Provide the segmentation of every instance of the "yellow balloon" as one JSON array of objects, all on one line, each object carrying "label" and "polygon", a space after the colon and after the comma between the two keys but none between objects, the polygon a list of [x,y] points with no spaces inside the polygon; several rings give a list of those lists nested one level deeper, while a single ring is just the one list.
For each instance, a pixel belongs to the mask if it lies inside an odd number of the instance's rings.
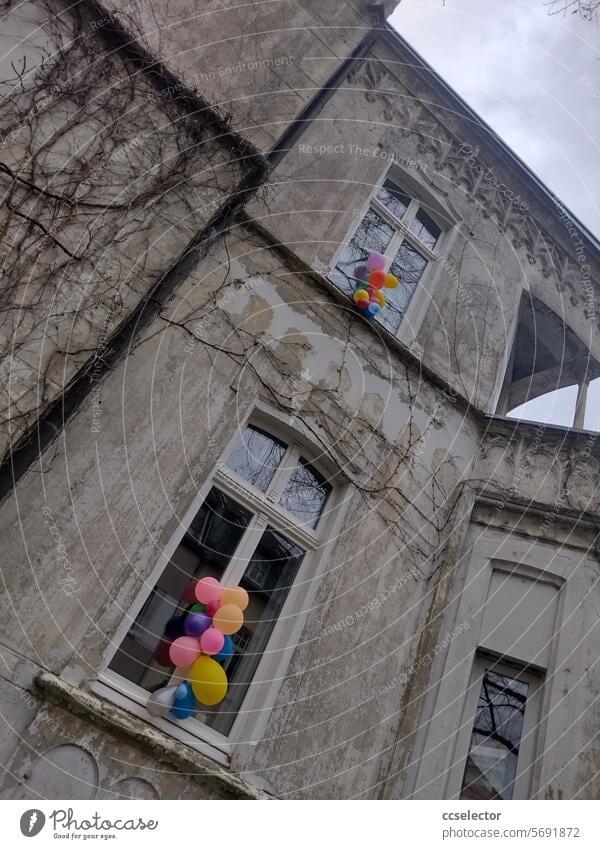
[{"label": "yellow balloon", "polygon": [[369,300],[369,295],[367,291],[363,289],[359,289],[355,291],[353,298],[355,302],[362,300]]},{"label": "yellow balloon", "polygon": [[190,673],[190,684],[195,697],[199,703],[208,706],[215,705],[222,701],[227,692],[228,683],[225,672],[218,662],[207,656],[201,655],[192,665]]},{"label": "yellow balloon", "polygon": [[377,301],[382,309],[385,305],[385,299],[383,295],[380,290],[376,290],[375,292],[375,296]]},{"label": "yellow balloon", "polygon": [[387,288],[394,288],[398,286],[399,282],[397,278],[392,273],[387,273],[386,276],[384,286]]},{"label": "yellow balloon", "polygon": [[236,633],[242,626],[244,619],[243,614],[239,607],[230,603],[219,607],[213,618],[213,626],[227,636]]},{"label": "yellow balloon", "polygon": [[235,586],[237,587],[225,588],[220,599],[220,606],[229,605],[234,605],[243,611],[246,609],[249,603],[249,597],[247,591],[239,586]]}]

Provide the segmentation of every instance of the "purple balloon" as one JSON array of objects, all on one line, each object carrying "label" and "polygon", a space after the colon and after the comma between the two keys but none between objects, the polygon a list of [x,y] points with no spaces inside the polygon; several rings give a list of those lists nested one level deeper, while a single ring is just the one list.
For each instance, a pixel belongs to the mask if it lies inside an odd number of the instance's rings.
[{"label": "purple balloon", "polygon": [[385,265],[385,257],[380,253],[374,252],[369,255],[367,262],[368,271],[372,271],[378,269],[383,269]]},{"label": "purple balloon", "polygon": [[368,280],[369,272],[367,265],[363,264],[364,265],[356,266],[354,274],[355,279],[366,282]]},{"label": "purple balloon", "polygon": [[211,619],[204,613],[191,613],[187,615],[184,625],[185,632],[188,636],[197,637],[204,633],[211,625]]}]

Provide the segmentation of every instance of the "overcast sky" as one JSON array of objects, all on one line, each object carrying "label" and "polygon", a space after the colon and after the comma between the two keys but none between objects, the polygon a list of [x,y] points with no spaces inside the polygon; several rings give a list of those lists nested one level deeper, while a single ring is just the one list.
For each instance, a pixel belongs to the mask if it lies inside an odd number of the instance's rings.
[{"label": "overcast sky", "polygon": [[548,17],[542,0],[445,0],[403,0],[390,21],[398,30],[444,78],[499,134],[594,234],[600,237],[600,23],[585,23],[573,15]]}]

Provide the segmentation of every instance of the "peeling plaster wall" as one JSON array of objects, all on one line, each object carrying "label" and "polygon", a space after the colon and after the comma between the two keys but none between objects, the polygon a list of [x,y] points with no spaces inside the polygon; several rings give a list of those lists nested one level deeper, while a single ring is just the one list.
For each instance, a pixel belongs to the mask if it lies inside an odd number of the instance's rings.
[{"label": "peeling plaster wall", "polygon": [[253,167],[250,147],[243,157],[233,137],[213,126],[202,109],[192,116],[178,104],[161,99],[152,81],[81,20],[52,16],[53,5],[36,4],[39,22],[27,19],[20,6],[8,12],[6,56],[23,75],[21,80],[6,66],[1,88],[3,103],[0,131],[2,153],[0,222],[3,234],[1,252],[3,305],[0,314],[0,459],[34,425],[39,415],[56,400],[82,368],[104,358],[110,338],[226,201]]},{"label": "peeling plaster wall", "polygon": [[102,6],[115,14],[148,44],[153,54],[162,57],[168,66],[185,84],[202,92],[224,113],[232,116],[235,125],[263,151],[267,150],[337,69],[339,64],[368,32],[375,20],[366,0],[271,0],[241,4],[219,0],[172,0],[168,4],[151,0],[138,4],[123,0],[108,0]]},{"label": "peeling plaster wall", "polygon": [[[294,397],[303,402],[292,408],[296,427],[333,444],[352,480],[343,523],[272,711],[265,714],[259,744],[236,746],[231,768],[275,796],[331,798],[403,793],[419,718],[437,657],[445,657],[465,623],[439,618],[460,585],[459,561],[472,503],[460,481],[474,485],[493,474],[477,462],[481,423],[435,389],[374,335],[371,328],[342,303],[332,299],[249,230],[239,229],[199,265],[129,357],[101,385],[102,410],[99,433],[92,435],[92,408],[87,404],[67,426],[64,439],[48,452],[42,492],[38,473],[24,477],[13,500],[0,508],[0,532],[6,540],[7,609],[1,613],[4,643],[86,691],[101,666],[112,637],[196,493],[220,457],[238,422],[258,400],[287,412]],[[77,734],[94,749],[94,792],[102,796],[134,779],[119,766],[119,744],[88,722]],[[159,797],[205,798],[213,791],[197,783],[183,787],[170,775],[152,784]],[[42,741],[39,719],[24,732],[67,761],[86,783],[81,752]],[[21,743],[14,752],[8,768],[21,782],[44,781]],[[566,770],[549,783],[548,793],[568,795],[581,781],[581,768]],[[143,778],[151,762],[137,743],[134,774]],[[70,569],[58,558],[57,545],[65,546]],[[545,474],[538,464],[532,471],[532,487]],[[68,717],[58,712],[57,726],[64,735]],[[581,684],[576,700],[589,700],[589,688]],[[556,493],[538,488],[536,497],[555,499]],[[20,794],[12,778],[6,792]],[[143,793],[135,781],[131,793]],[[310,369],[310,382],[300,375]]]},{"label": "peeling plaster wall", "polygon": [[[266,207],[251,205],[253,213],[275,238],[295,251],[306,262],[326,275],[378,182],[386,172],[395,176],[406,191],[446,210],[451,222],[449,234],[440,247],[441,258],[418,286],[421,305],[412,302],[399,333],[401,340],[423,353],[423,361],[480,409],[494,413],[499,386],[511,348],[519,301],[524,291],[540,298],[569,325],[596,358],[600,356],[599,319],[594,305],[600,297],[600,264],[596,249],[584,239],[579,245],[572,221],[547,198],[471,117],[462,117],[460,109],[402,46],[394,47],[382,36],[364,61],[355,65],[349,76],[305,130],[276,171],[269,187]],[[393,159],[397,169],[387,172]],[[547,343],[560,347],[559,339]]]}]

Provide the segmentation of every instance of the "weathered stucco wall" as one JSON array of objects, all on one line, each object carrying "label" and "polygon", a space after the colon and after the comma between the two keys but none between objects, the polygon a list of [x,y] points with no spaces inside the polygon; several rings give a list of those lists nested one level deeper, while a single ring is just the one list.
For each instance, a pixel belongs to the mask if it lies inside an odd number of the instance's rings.
[{"label": "weathered stucco wall", "polygon": [[[368,32],[375,22],[374,12],[367,0],[288,0],[239,4],[228,0],[175,0],[167,4],[150,0],[138,4],[123,0],[107,0],[99,9],[98,21],[103,19],[102,9],[112,11],[148,45],[152,54],[163,58],[169,68],[187,85],[200,91],[225,114],[231,115],[234,125],[264,151],[268,150],[302,109],[320,90],[339,64]],[[387,2],[388,13],[396,3]]]},{"label": "weathered stucco wall", "polygon": [[[14,499],[0,509],[0,530],[6,540],[7,590],[3,640],[14,651],[28,654],[36,666],[57,673],[84,691],[95,678],[114,633],[198,489],[219,458],[238,421],[259,399],[293,417],[295,427],[334,446],[332,457],[350,479],[342,527],[318,585],[315,600],[272,711],[266,714],[259,744],[237,746],[231,766],[269,793],[305,797],[377,796],[402,794],[406,775],[398,763],[409,760],[423,697],[430,689],[433,663],[472,628],[470,621],[444,619],[449,600],[458,596],[462,573],[457,568],[472,502],[469,492],[494,470],[475,464],[482,424],[429,384],[372,332],[372,328],[255,236],[241,227],[196,270],[129,357],[101,385],[101,415],[94,435],[92,405],[83,408],[66,428],[64,441],[54,446],[41,489],[37,470],[22,479]],[[82,736],[98,749],[101,794],[128,780],[115,763],[107,767],[102,733],[92,726]],[[181,789],[169,779],[152,783],[158,795],[205,796],[201,783]],[[568,796],[581,778],[566,769],[549,782],[549,794]],[[16,741],[9,770],[20,777],[30,769],[31,758]],[[539,487],[545,473],[538,464],[530,471],[536,499],[552,503],[556,493]],[[68,717],[58,712],[52,747],[66,730]],[[83,755],[60,751],[75,766]],[[582,702],[591,698],[587,685],[580,682]],[[503,475],[504,460],[497,458],[494,475]],[[140,772],[143,777],[148,757],[139,753]],[[42,741],[39,718],[32,732]],[[18,793],[11,778],[7,792]]]},{"label": "weathered stucco wall", "polygon": [[[557,207],[471,117],[465,116],[431,75],[421,70],[412,55],[382,38],[363,62],[356,63],[350,75],[295,144],[276,171],[268,192],[268,211],[256,204],[251,210],[276,239],[289,246],[309,264],[326,274],[372,192],[394,159],[398,181],[432,207],[446,209],[450,229],[434,271],[419,286],[426,303],[416,311],[410,307],[399,335],[407,345],[423,351],[422,360],[479,408],[494,413],[505,365],[511,349],[521,294],[526,292],[539,298],[562,318],[597,359],[600,355],[599,317],[594,305],[598,302],[600,273],[597,251],[580,233],[561,207]],[[560,346],[560,340],[547,340],[551,346]]]},{"label": "weathered stucco wall", "polygon": [[[26,20],[30,37],[24,36],[21,6],[8,14],[8,31],[14,30],[14,46],[6,56],[23,75],[8,70],[2,86],[3,103],[0,130],[2,149],[0,224],[3,234],[0,258],[3,275],[0,321],[0,456],[36,423],[37,417],[57,399],[83,366],[107,353],[110,338],[216,213],[235,194],[241,182],[255,166],[250,148],[215,124],[201,102],[195,104],[196,113],[183,98],[161,98],[157,82],[132,59],[126,62],[111,40],[102,38],[85,17],[75,22],[70,16],[52,17],[53,6],[36,5],[42,25]],[[40,31],[48,43],[39,48]]]}]

